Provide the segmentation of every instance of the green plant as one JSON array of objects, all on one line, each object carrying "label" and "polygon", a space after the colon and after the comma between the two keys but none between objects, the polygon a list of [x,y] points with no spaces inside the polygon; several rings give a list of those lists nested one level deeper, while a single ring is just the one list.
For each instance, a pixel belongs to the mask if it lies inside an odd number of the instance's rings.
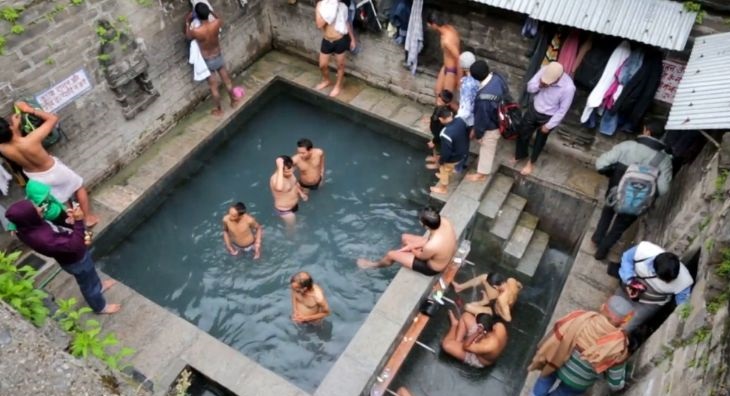
[{"label": "green plant", "polygon": [[152,0],[136,0],[136,3],[141,6],[144,7],[150,7],[152,4]]},{"label": "green plant", "polygon": [[728,279],[730,279],[730,248],[725,248],[721,250],[722,260],[717,266],[715,270],[716,274],[721,277]]},{"label": "green plant", "polygon": [[127,17],[123,15],[121,15],[116,18],[118,22],[123,23],[127,23],[128,21]]},{"label": "green plant", "polygon": [[715,181],[715,191],[713,197],[717,199],[723,199],[725,185],[729,175],[730,175],[730,171],[726,170],[722,170],[718,175]]},{"label": "green plant", "polygon": [[73,333],[80,329],[81,319],[86,315],[94,311],[88,307],[82,307],[77,310],[75,308],[77,300],[72,297],[66,300],[62,299],[58,299],[58,308],[53,317],[54,319],[58,319],[60,327],[64,330]]},{"label": "green plant", "polygon": [[55,60],[53,58],[49,57],[47,59],[46,57],[45,63],[48,65],[53,65],[55,64]]},{"label": "green plant", "polygon": [[0,298],[8,303],[24,317],[29,320],[35,325],[39,327],[43,325],[50,311],[43,305],[43,299],[48,295],[42,291],[35,289],[33,282],[33,278],[38,271],[29,266],[25,266],[18,268],[15,264],[21,252],[15,252],[8,255],[4,252],[0,252]]},{"label": "green plant", "polygon": [[109,54],[101,54],[97,56],[97,59],[101,62],[109,62],[111,59],[111,55]]},{"label": "green plant", "polygon": [[706,15],[706,11],[701,9],[701,4],[693,1],[685,1],[683,4],[684,10],[690,12],[694,12],[697,14],[695,19],[696,23],[701,24],[703,23],[704,16]]},{"label": "green plant", "polygon": [[714,249],[715,241],[713,238],[709,238],[705,240],[704,247],[708,252],[713,250]]},{"label": "green plant", "polygon": [[23,25],[19,24],[16,24],[11,27],[11,31],[12,33],[17,35],[21,34],[25,31],[25,27]]},{"label": "green plant", "polygon": [[4,55],[5,54],[6,38],[2,35],[0,35],[0,55]]},{"label": "green plant", "polygon": [[21,14],[23,10],[22,8],[18,8],[7,6],[0,9],[0,18],[12,24],[18,19],[19,19]]},{"label": "green plant", "polygon": [[80,5],[85,1],[83,0],[70,0],[72,2],[70,3],[77,6]]},{"label": "green plant", "polygon": [[686,320],[690,315],[692,311],[692,306],[689,302],[682,304],[679,308],[678,314],[679,316],[682,320]]},{"label": "green plant", "polygon": [[698,344],[703,342],[707,340],[711,334],[710,329],[707,327],[702,327],[697,330],[694,334],[688,341],[689,344]]}]

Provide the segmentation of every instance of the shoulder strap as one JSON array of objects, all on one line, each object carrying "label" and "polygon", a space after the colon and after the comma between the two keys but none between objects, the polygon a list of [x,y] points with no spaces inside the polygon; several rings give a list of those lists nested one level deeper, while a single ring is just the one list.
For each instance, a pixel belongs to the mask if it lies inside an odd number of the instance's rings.
[{"label": "shoulder strap", "polygon": [[658,150],[650,162],[649,165],[655,168],[658,168],[659,164],[663,161],[664,157],[665,156],[663,151],[659,150]]}]

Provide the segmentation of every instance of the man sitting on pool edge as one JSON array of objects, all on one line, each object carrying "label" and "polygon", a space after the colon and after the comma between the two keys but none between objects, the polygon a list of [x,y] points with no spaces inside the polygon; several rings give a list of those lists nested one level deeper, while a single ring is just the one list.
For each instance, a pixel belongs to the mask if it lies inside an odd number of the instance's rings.
[{"label": "man sitting on pool edge", "polygon": [[466,312],[457,320],[453,313],[449,310],[449,316],[451,327],[442,341],[442,347],[445,352],[470,366],[477,368],[482,368],[492,365],[501,354],[507,343],[508,337],[506,327],[502,321],[496,315],[482,314],[475,316]]},{"label": "man sitting on pool edge", "polygon": [[324,183],[325,171],[325,154],[323,150],[319,148],[314,148],[311,140],[304,138],[297,141],[297,152],[292,159],[294,164],[299,170],[299,182],[302,188],[309,190],[316,190]]},{"label": "man sitting on pool edge", "polygon": [[238,202],[230,207],[227,214],[223,218],[223,237],[226,248],[231,255],[238,255],[241,251],[248,252],[253,250],[254,254],[253,259],[259,259],[262,239],[262,228],[258,222],[252,216],[246,212],[246,207],[244,203]]},{"label": "man sitting on pool edge", "polygon": [[276,158],[276,170],[270,179],[270,187],[272,192],[276,214],[280,216],[289,225],[293,225],[296,218],[295,212],[298,212],[298,203],[300,198],[305,202],[308,198],[304,192],[293,174],[293,161],[289,156],[283,155]]},{"label": "man sitting on pool edge", "polygon": [[428,276],[436,275],[442,272],[450,262],[457,248],[456,234],[450,221],[443,217],[432,207],[426,207],[420,211],[420,221],[422,226],[427,229],[427,236],[422,236],[410,234],[403,234],[401,239],[403,245],[401,249],[389,251],[383,258],[376,262],[371,261],[361,258],[357,260],[357,265],[362,268],[384,267],[389,266],[396,262],[401,265]]},{"label": "man sitting on pool edge", "polygon": [[318,321],[324,318],[330,314],[329,306],[323,291],[318,285],[314,284],[312,277],[309,273],[302,271],[292,276],[290,282],[292,305],[292,313],[291,317],[294,322],[298,324],[309,323]]}]

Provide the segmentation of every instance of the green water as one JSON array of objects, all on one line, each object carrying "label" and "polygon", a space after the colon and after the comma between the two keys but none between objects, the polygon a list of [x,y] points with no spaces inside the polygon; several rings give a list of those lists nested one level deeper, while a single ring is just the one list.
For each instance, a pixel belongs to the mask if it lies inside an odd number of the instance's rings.
[{"label": "green water", "polygon": [[[105,272],[307,391],[313,391],[342,352],[398,269],[358,270],[355,264],[356,257],[376,258],[399,243],[399,235],[404,232],[422,232],[416,218],[419,204],[427,201],[426,189],[435,179],[423,169],[423,151],[369,130],[367,126],[287,95],[278,95],[234,132],[209,158],[197,158],[204,166],[161,193],[154,213],[119,241],[103,242],[109,246],[96,248],[103,255],[98,260]],[[325,187],[311,193],[310,201],[300,204],[295,233],[287,233],[280,219],[274,215],[268,181],[274,170],[274,158],[281,154],[293,154],[300,137],[307,137],[326,151],[327,173]],[[221,234],[221,219],[230,204],[239,200],[245,202],[250,212],[264,227],[262,258],[254,262],[249,255],[231,257],[225,250]],[[307,270],[324,290],[333,313],[321,326],[296,326],[290,320],[289,277],[298,270]]]}]

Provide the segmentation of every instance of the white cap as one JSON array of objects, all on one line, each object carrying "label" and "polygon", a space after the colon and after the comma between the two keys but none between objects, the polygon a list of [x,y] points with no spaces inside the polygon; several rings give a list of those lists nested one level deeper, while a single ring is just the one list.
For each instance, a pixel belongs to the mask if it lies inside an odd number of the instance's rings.
[{"label": "white cap", "polygon": [[466,51],[462,53],[461,53],[459,57],[459,63],[461,68],[464,69],[469,69],[471,66],[476,60],[475,56],[472,52]]}]

